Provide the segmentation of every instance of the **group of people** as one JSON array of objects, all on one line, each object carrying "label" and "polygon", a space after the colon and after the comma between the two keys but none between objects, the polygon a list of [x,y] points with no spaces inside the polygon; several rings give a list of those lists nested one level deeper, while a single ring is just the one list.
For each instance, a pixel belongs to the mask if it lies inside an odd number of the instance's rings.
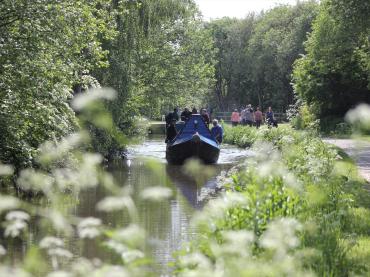
[{"label": "group of people", "polygon": [[[247,125],[251,127],[254,125],[258,128],[260,127],[263,122],[264,117],[262,112],[258,106],[254,112],[253,107],[249,104],[239,113],[238,109],[235,109],[231,116],[231,120],[232,126],[236,126],[240,124],[245,125]],[[269,127],[278,127],[278,125],[271,107],[267,107],[269,108],[265,114],[265,119]]]},{"label": "group of people", "polygon": [[[172,141],[176,137],[177,133],[176,124],[178,121],[185,122],[189,120],[193,114],[198,114],[198,110],[194,107],[191,112],[188,108],[184,108],[180,115],[178,108],[174,108],[173,112],[168,113],[165,118],[166,124],[166,143]],[[223,130],[221,125],[220,127],[218,120],[214,119],[212,122],[213,128],[212,126],[211,132],[212,136],[216,139],[218,143],[222,143],[223,135]],[[200,114],[206,125],[208,129],[211,121],[211,120],[210,116],[206,108],[200,109]]]},{"label": "group of people", "polygon": [[[179,116],[179,112],[178,108],[174,108],[173,112],[170,112],[165,118],[165,120],[168,128],[172,120],[176,120],[176,122],[180,120],[181,118],[181,121],[185,122],[190,119],[191,115],[194,114],[198,114],[198,110],[194,107],[191,112],[188,108],[184,108],[184,109]],[[209,126],[210,122],[210,117],[206,109],[205,108],[201,108],[203,109],[200,109],[200,113],[203,119],[207,126]]]}]

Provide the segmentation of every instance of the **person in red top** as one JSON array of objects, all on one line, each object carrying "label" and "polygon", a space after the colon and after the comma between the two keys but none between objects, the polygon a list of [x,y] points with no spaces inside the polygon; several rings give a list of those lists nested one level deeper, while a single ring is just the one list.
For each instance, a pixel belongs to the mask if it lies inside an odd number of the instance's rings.
[{"label": "person in red top", "polygon": [[263,116],[262,112],[261,112],[259,107],[257,107],[257,109],[254,114],[256,125],[257,129],[259,128],[263,120]]},{"label": "person in red top", "polygon": [[231,122],[233,127],[238,125],[240,121],[240,115],[237,109],[235,109],[231,116]]}]

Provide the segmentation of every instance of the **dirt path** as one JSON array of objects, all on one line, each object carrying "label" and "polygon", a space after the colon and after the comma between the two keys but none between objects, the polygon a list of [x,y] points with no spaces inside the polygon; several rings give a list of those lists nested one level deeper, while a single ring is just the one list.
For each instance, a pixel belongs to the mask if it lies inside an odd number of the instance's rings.
[{"label": "dirt path", "polygon": [[341,148],[351,157],[355,160],[358,166],[360,174],[364,178],[369,182],[370,182],[370,142],[359,141],[351,139],[323,139],[325,142],[333,144]]}]

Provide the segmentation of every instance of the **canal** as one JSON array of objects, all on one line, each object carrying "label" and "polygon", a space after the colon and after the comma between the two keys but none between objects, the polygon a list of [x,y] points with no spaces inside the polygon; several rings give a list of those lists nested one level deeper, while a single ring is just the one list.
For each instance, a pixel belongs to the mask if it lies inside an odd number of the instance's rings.
[{"label": "canal", "polygon": [[[146,230],[147,238],[144,248],[147,254],[153,259],[154,271],[163,276],[171,274],[168,264],[173,260],[173,253],[180,250],[182,246],[191,241],[195,234],[195,230],[191,226],[191,219],[195,212],[203,207],[210,195],[214,195],[218,177],[251,153],[247,150],[228,145],[222,145],[219,161],[217,165],[211,165],[212,175],[201,183],[197,183],[185,170],[183,166],[168,165],[165,159],[165,144],[162,137],[154,136],[137,145],[129,146],[127,159],[118,161],[108,166],[107,170],[111,172],[116,182],[119,186],[130,190],[138,211],[137,224]],[[72,216],[83,217],[98,217],[108,226],[127,226],[130,222],[129,216],[125,213],[103,213],[95,210],[96,204],[108,194],[102,188],[98,187],[79,194],[76,200],[67,195],[63,204]],[[74,257],[100,258],[106,261],[110,261],[112,257],[107,257],[97,244],[83,242],[74,234],[72,237],[65,237],[66,248],[73,253]],[[30,226],[30,237],[21,245],[14,245],[13,263],[23,260],[25,252],[28,246],[38,242],[44,235],[36,222]],[[146,188],[154,186],[168,186],[173,192],[173,197],[167,200],[155,203],[144,200],[140,197],[140,192]],[[63,234],[54,234],[59,237]]]}]

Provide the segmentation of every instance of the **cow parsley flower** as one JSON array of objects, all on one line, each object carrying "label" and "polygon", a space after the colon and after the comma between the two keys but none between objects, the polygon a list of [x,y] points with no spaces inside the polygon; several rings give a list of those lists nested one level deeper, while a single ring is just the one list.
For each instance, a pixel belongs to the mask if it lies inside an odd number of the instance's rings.
[{"label": "cow parsley flower", "polygon": [[130,207],[134,205],[132,200],[131,197],[127,196],[109,196],[111,197],[106,197],[97,204],[97,208],[98,210],[107,212],[118,211],[122,210],[125,208]]},{"label": "cow parsley flower", "polygon": [[7,210],[11,210],[15,209],[19,207],[20,202],[17,198],[10,196],[4,196],[0,195],[0,213]]},{"label": "cow parsley flower", "polygon": [[133,247],[141,246],[142,244],[145,240],[145,231],[141,228],[134,224],[132,224],[127,227],[123,229],[120,229],[114,232],[112,236],[113,239],[120,242],[123,242]]},{"label": "cow parsley flower", "polygon": [[127,250],[129,251],[125,251],[121,254],[122,260],[126,263],[130,263],[138,259],[141,259],[145,257],[144,253],[138,250]]},{"label": "cow parsley flower", "polygon": [[29,214],[26,213],[22,211],[11,211],[6,215],[5,219],[9,221],[28,221],[30,218]]},{"label": "cow parsley flower", "polygon": [[80,238],[89,238],[91,239],[96,237],[100,235],[101,231],[97,228],[101,226],[101,220],[97,218],[89,217],[84,219],[78,224],[77,228],[78,234]]},{"label": "cow parsley flower", "polygon": [[73,256],[73,254],[69,251],[63,248],[56,247],[58,248],[53,248],[48,250],[48,254],[51,256],[54,256],[64,258],[72,258]]},{"label": "cow parsley flower", "polygon": [[269,224],[267,229],[261,237],[260,241],[260,245],[265,248],[275,250],[278,257],[284,256],[286,252],[290,249],[297,247],[299,244],[299,240],[296,235],[296,232],[301,229],[301,225],[296,219],[292,218],[282,218],[274,221]]},{"label": "cow parsley flower", "polygon": [[102,99],[113,100],[116,96],[116,92],[112,89],[105,88],[103,89],[98,88],[96,89],[91,89],[86,93],[80,94],[73,98],[72,106],[76,111],[80,111],[86,108],[92,103],[97,100]]},{"label": "cow parsley flower", "polygon": [[172,190],[168,188],[159,186],[155,186],[157,187],[150,187],[143,190],[140,195],[142,199],[152,201],[158,202],[171,197],[172,195]]},{"label": "cow parsley flower", "polygon": [[0,246],[0,256],[2,256],[6,255],[7,252],[5,248],[1,245]]},{"label": "cow parsley flower", "polygon": [[9,165],[5,165],[0,163],[0,177],[1,175],[5,176],[8,175],[12,175],[14,171],[14,168],[13,167]]},{"label": "cow parsley flower", "polygon": [[20,235],[23,230],[26,229],[27,225],[27,223],[23,221],[13,221],[6,226],[4,233],[5,237],[10,237],[14,238]]},{"label": "cow parsley flower", "polygon": [[40,248],[47,249],[59,247],[63,247],[64,245],[64,241],[59,238],[49,236],[51,237],[45,237],[41,240],[39,244]]},{"label": "cow parsley flower", "polygon": [[20,235],[22,231],[26,229],[27,227],[27,222],[30,218],[30,216],[26,213],[22,211],[10,211],[5,217],[6,221],[6,227],[4,233],[5,237],[12,237],[14,238]]},{"label": "cow parsley flower", "polygon": [[370,126],[370,105],[366,104],[361,104],[356,107],[356,108],[351,110],[347,113],[345,117],[348,122],[352,124],[356,124],[364,128],[368,129]]}]

